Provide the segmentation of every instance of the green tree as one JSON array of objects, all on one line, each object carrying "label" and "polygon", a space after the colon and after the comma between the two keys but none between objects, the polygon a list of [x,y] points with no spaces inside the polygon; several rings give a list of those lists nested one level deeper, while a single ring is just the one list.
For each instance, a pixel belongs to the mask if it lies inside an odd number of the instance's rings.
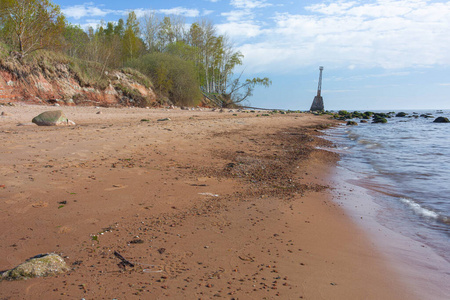
[{"label": "green tree", "polygon": [[125,25],[124,27],[124,21],[123,19],[119,19],[116,26],[114,28],[114,34],[120,37],[123,37]]},{"label": "green tree", "polygon": [[12,45],[19,53],[22,58],[35,50],[54,48],[61,45],[61,35],[64,29],[65,23],[65,18],[61,13],[58,5],[55,5],[48,0],[0,0],[0,21],[5,31],[10,37]]},{"label": "green tree", "polygon": [[133,11],[129,13],[126,23],[125,30],[123,36],[123,46],[124,56],[125,60],[127,60],[138,57],[143,49],[143,43],[139,36],[140,35],[139,22],[137,19],[136,15]]},{"label": "green tree", "polygon": [[186,61],[188,61],[195,62],[196,56],[196,49],[193,47],[185,43],[185,42],[180,41],[168,45],[166,49],[166,53],[176,56]]},{"label": "green tree", "polygon": [[272,83],[270,79],[266,77],[262,78],[257,77],[252,79],[246,79],[243,83],[241,80],[242,73],[238,77],[233,80],[227,92],[223,94],[223,100],[222,106],[225,107],[235,106],[238,105],[253,95],[254,88],[257,86],[269,87]]},{"label": "green tree", "polygon": [[141,31],[148,50],[150,52],[158,51],[157,50],[158,39],[159,25],[159,21],[158,17],[155,12],[148,12],[143,16],[141,20],[142,20],[141,25],[142,23]]},{"label": "green tree", "polygon": [[167,46],[170,44],[175,42],[175,34],[170,17],[164,17],[164,19],[160,22],[159,26],[159,30],[157,35],[158,39],[158,48],[161,52],[165,51]]},{"label": "green tree", "polygon": [[83,58],[86,56],[86,48],[89,42],[89,38],[85,31],[79,26],[69,24],[64,27],[63,35],[65,42],[64,49],[67,54],[72,57]]}]

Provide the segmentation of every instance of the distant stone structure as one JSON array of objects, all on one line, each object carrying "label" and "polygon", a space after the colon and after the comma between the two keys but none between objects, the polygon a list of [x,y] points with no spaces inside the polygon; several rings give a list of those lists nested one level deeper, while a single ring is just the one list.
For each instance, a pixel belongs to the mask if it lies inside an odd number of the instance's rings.
[{"label": "distant stone structure", "polygon": [[320,71],[318,87],[317,96],[315,96],[313,102],[311,106],[310,111],[324,111],[324,106],[323,99],[321,95],[322,80],[322,76],[323,66],[318,67]]}]

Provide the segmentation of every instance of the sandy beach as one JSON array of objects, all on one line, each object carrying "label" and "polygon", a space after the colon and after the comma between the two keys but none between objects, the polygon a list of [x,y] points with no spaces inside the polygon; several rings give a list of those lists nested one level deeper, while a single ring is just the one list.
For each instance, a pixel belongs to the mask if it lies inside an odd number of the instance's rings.
[{"label": "sandy beach", "polygon": [[[365,234],[331,199],[331,179],[338,155],[322,149],[332,146],[320,137],[320,130],[335,122],[324,116],[293,114],[263,116],[264,112],[193,111],[158,109],[25,106],[0,106],[6,115],[0,117],[0,270],[7,270],[38,254],[55,252],[63,257],[72,269],[64,274],[52,277],[0,282],[0,299],[253,299],[416,299]],[[42,111],[59,109],[78,125],[67,127],[41,127],[26,124]],[[119,253],[135,266],[123,265],[114,253]]]}]

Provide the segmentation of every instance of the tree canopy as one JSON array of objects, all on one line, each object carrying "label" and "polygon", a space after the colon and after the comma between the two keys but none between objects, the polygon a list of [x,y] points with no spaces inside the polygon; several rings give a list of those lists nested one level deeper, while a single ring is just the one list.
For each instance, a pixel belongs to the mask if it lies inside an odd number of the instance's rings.
[{"label": "tree canopy", "polygon": [[6,38],[19,53],[23,57],[34,51],[41,49],[55,48],[61,45],[61,35],[65,26],[65,17],[61,14],[59,6],[55,5],[47,0],[0,0],[0,22],[3,34]]},{"label": "tree canopy", "polygon": [[[121,68],[125,66],[132,66],[144,71],[156,81],[155,85],[162,96],[170,98],[176,104],[196,103],[201,93],[223,99],[217,103],[223,106],[240,103],[251,96],[254,88],[259,85],[268,87],[271,83],[268,78],[241,79],[242,73],[236,77],[234,70],[243,64],[243,54],[234,48],[228,36],[218,34],[216,28],[210,20],[202,19],[188,25],[182,16],[161,16],[154,12],[149,12],[139,19],[134,11],[129,12],[126,19],[120,19],[116,22],[101,22],[98,26],[85,29],[71,24],[67,24],[58,6],[47,0],[0,0],[0,39],[10,45],[9,49],[15,49],[21,58],[34,51],[41,49],[59,49],[71,57],[98,63],[104,68]],[[193,98],[189,100],[181,95],[180,86]],[[187,78],[181,78],[178,74],[184,74]],[[161,63],[156,63],[155,59],[161,59]],[[176,66],[181,69],[176,73]],[[192,92],[196,88],[196,93]]]}]

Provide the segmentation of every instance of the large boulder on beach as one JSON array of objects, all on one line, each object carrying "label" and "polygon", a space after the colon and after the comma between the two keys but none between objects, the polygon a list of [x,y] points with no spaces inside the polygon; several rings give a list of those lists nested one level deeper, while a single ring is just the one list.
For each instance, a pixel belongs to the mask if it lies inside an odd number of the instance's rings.
[{"label": "large boulder on beach", "polygon": [[55,126],[70,125],[74,125],[76,124],[72,121],[67,119],[67,118],[61,110],[57,110],[53,111],[47,111],[40,114],[32,119],[32,122],[39,126]]},{"label": "large boulder on beach", "polygon": [[450,120],[448,118],[444,117],[439,117],[437,118],[432,122],[437,123],[450,123]]},{"label": "large boulder on beach", "polygon": [[69,269],[65,262],[63,258],[58,255],[54,253],[48,254],[41,254],[31,258],[16,267],[1,274],[0,280],[19,280],[38,277],[42,277],[55,275],[67,272]]}]

